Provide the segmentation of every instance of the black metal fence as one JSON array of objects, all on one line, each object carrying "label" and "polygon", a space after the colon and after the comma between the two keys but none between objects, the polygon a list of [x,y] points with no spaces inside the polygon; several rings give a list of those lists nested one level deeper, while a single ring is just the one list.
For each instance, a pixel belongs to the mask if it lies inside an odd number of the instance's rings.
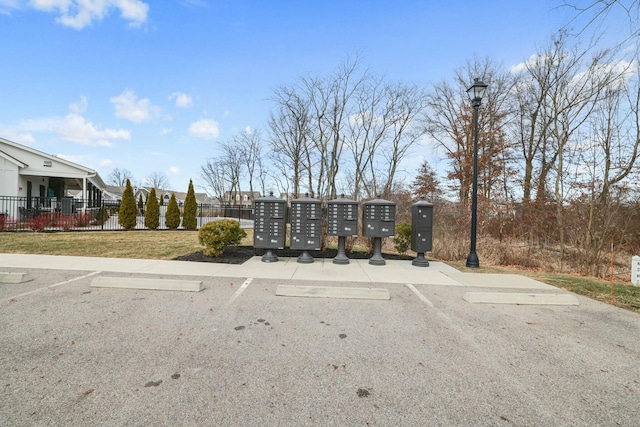
[{"label": "black metal fence", "polygon": [[[62,230],[67,231],[123,230],[118,221],[118,214],[120,207],[120,201],[105,201],[83,200],[70,197],[55,198],[39,197],[18,197],[0,196],[0,231],[55,231]],[[240,206],[223,206],[212,204],[198,204],[197,215],[197,227],[211,221],[223,218],[230,218],[238,220],[242,228],[253,228],[253,209]],[[136,203],[138,213],[135,229],[147,229],[144,225],[144,218],[145,206]],[[160,207],[160,224],[159,229],[167,229],[165,221],[166,205]]]}]

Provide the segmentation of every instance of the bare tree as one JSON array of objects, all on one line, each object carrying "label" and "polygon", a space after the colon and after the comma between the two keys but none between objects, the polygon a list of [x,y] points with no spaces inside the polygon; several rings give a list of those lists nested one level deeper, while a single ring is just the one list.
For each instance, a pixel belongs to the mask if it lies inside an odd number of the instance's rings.
[{"label": "bare tree", "polygon": [[337,196],[337,180],[342,168],[345,164],[342,155],[346,142],[347,125],[352,114],[353,99],[360,86],[369,78],[367,72],[358,73],[358,59],[352,61],[347,60],[333,73],[327,76],[301,78],[297,85],[279,88],[274,94],[277,111],[270,116],[271,141],[274,163],[280,163],[280,170],[287,164],[291,169],[293,192],[295,196],[299,195],[302,187],[306,187],[306,191],[315,196],[333,198]]},{"label": "bare tree", "polygon": [[400,83],[387,86],[386,93],[387,117],[386,121],[390,123],[388,143],[382,151],[386,166],[381,193],[385,195],[390,195],[395,182],[395,178],[400,164],[405,157],[408,151],[426,132],[424,125],[427,102],[427,98],[425,92],[416,86]]},{"label": "bare tree", "polygon": [[155,171],[145,178],[145,184],[146,186],[158,189],[169,189],[169,183],[167,175],[163,172]]},{"label": "bare tree", "polygon": [[457,191],[460,202],[466,204],[469,198],[473,175],[473,113],[466,91],[472,81],[477,78],[488,84],[479,114],[478,160],[479,188],[485,199],[489,199],[507,185],[506,178],[511,175],[509,170],[512,159],[513,145],[506,136],[506,128],[511,116],[511,106],[508,100],[515,81],[513,76],[505,72],[489,58],[467,62],[466,66],[457,70],[453,82],[444,81],[435,85],[429,97],[429,114],[426,121],[427,132],[445,152],[452,163],[447,177],[455,182],[453,186]]},{"label": "bare tree", "polygon": [[[347,60],[326,80],[311,86],[310,95],[311,99],[320,101],[313,102],[315,116],[317,117],[316,126],[312,128],[317,150],[322,163],[320,178],[326,173],[326,181],[328,185],[326,196],[331,199],[337,197],[336,178],[340,170],[342,153],[344,145],[346,127],[351,113],[350,109],[353,96],[369,77],[368,71],[358,76],[359,60],[356,56],[355,60]],[[318,97],[313,93],[317,91]]]},{"label": "bare tree", "polygon": [[262,141],[260,133],[258,130],[245,130],[234,138],[234,142],[240,150],[240,154],[244,169],[246,170],[247,174],[251,202],[253,203],[254,185],[254,178],[259,178],[261,175],[261,170],[262,163],[261,159],[262,155]]},{"label": "bare tree", "polygon": [[625,202],[625,197],[633,193],[629,179],[637,167],[640,154],[640,85],[637,72],[629,80],[625,75],[602,91],[605,95],[588,119],[587,133],[579,149],[581,165],[586,177],[583,181],[584,199],[587,208],[579,212],[584,235],[581,246],[586,274],[597,275],[601,274],[601,265],[599,261],[611,241],[621,242],[630,231],[630,223],[624,207],[632,198]]},{"label": "bare tree", "polygon": [[577,26],[577,35],[581,35],[591,29],[596,32],[601,32],[603,24],[609,20],[609,15],[619,11],[626,16],[626,23],[619,22],[615,22],[616,27],[625,23],[628,29],[625,38],[619,41],[618,47],[627,41],[640,36],[640,0],[593,0],[586,2],[567,1],[562,2],[561,7],[572,9],[576,12],[574,16],[568,23],[564,25],[563,30],[567,31]]},{"label": "bare tree", "polygon": [[125,187],[127,179],[133,182],[133,176],[132,172],[127,169],[122,169],[116,168],[108,175],[108,182],[112,185],[121,187]]},{"label": "bare tree", "polygon": [[[367,174],[376,152],[386,137],[390,124],[382,113],[386,99],[386,93],[383,78],[373,77],[364,82],[359,88],[354,97],[354,108],[348,122],[348,129],[345,143],[352,155],[352,177],[353,187],[349,192],[353,192],[353,197],[357,199],[361,198],[361,191],[365,187],[364,183],[367,179]],[[368,197],[375,195],[375,190],[369,192]]]},{"label": "bare tree", "polygon": [[292,183],[293,187],[293,196],[297,198],[300,193],[301,177],[304,170],[310,166],[305,163],[305,153],[308,148],[309,124],[308,102],[293,88],[282,87],[275,91],[274,98],[277,110],[271,113],[269,124],[271,135],[270,141],[272,152],[272,160],[277,168],[283,171],[290,170]]},{"label": "bare tree", "polygon": [[222,155],[220,159],[222,162],[225,175],[230,185],[230,193],[231,201],[234,202],[241,191],[241,180],[243,176],[243,168],[244,162],[243,151],[243,147],[237,144],[237,139],[230,139],[232,140],[222,142],[220,145],[222,151]]},{"label": "bare tree", "polygon": [[225,172],[225,164],[222,160],[208,159],[203,166],[202,164],[199,176],[202,182],[199,186],[205,190],[209,196],[215,198],[221,205],[225,202],[224,197],[226,192],[230,190],[230,182],[226,173]]}]

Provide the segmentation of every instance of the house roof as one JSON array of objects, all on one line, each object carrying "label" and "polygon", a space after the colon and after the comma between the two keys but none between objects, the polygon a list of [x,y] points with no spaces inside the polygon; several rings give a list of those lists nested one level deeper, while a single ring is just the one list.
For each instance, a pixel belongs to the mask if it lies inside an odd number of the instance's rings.
[{"label": "house roof", "polygon": [[0,150],[0,157],[1,157],[7,160],[12,163],[16,164],[18,167],[23,168],[29,166],[24,163],[20,161],[12,156]]},{"label": "house roof", "polygon": [[[13,142],[4,138],[0,138],[0,155],[5,158],[17,164],[22,171],[30,175],[39,176],[52,176],[68,180],[76,185],[79,184],[74,180],[85,178],[89,179],[93,184],[103,190],[106,185],[98,173],[94,170],[53,155],[48,154],[27,146]],[[46,162],[50,163],[49,167],[55,164],[62,166],[67,170],[61,171],[45,169],[42,164],[32,164],[34,157],[42,159]]]},{"label": "house roof", "polygon": [[[167,196],[167,199],[173,193],[178,201],[185,201],[187,193],[185,192],[179,192],[171,190],[161,189],[156,188],[156,193],[157,197],[162,197]],[[208,203],[209,201],[208,195],[205,193],[197,193],[196,191],[195,196],[197,203]],[[135,190],[141,191],[147,194],[151,191],[151,187],[139,187]]]}]

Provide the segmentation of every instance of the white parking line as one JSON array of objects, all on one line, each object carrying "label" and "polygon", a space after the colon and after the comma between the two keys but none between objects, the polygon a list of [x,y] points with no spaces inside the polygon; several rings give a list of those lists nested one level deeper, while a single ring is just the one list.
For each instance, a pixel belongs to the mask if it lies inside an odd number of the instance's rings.
[{"label": "white parking line", "polygon": [[86,275],[71,279],[55,284],[47,286],[51,289],[61,285],[62,285],[79,280],[81,279],[90,277],[101,273],[101,271],[96,271]]},{"label": "white parking line", "polygon": [[254,278],[247,278],[238,290],[232,295],[231,299],[227,302],[226,306],[230,306],[241,294],[249,285],[253,279]]},{"label": "white parking line", "polygon": [[101,271],[97,271],[81,276],[71,279],[58,283],[50,285],[28,292],[23,293],[15,296],[9,297],[3,301],[10,301],[21,297],[30,295],[41,291],[47,289],[52,289],[59,286],[90,277],[97,274],[101,273]]},{"label": "white parking line", "polygon": [[434,307],[433,303],[429,300],[411,284],[407,284],[406,286],[422,301],[428,306],[432,308]]}]

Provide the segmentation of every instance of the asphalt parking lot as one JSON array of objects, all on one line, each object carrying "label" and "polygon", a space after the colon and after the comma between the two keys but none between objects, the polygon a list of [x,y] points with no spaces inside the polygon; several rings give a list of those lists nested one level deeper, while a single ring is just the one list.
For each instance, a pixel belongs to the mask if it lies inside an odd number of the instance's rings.
[{"label": "asphalt parking lot", "polygon": [[[292,283],[289,279],[198,276],[205,288],[200,292],[185,292],[98,288],[91,286],[92,280],[108,272],[32,268],[27,272],[34,280],[18,284],[0,284],[0,423],[4,426],[100,425],[105,426],[179,425],[183,426],[316,425],[357,426],[454,426],[637,426],[640,422],[640,316],[578,296],[579,306],[471,304],[462,299],[467,287],[424,283],[330,283],[337,287],[367,286],[389,289],[389,301],[275,296],[278,285]],[[125,277],[166,278],[162,275],[118,273]],[[327,286],[327,282],[319,278],[299,284]],[[24,267],[1,268],[5,271],[24,272]]]}]

